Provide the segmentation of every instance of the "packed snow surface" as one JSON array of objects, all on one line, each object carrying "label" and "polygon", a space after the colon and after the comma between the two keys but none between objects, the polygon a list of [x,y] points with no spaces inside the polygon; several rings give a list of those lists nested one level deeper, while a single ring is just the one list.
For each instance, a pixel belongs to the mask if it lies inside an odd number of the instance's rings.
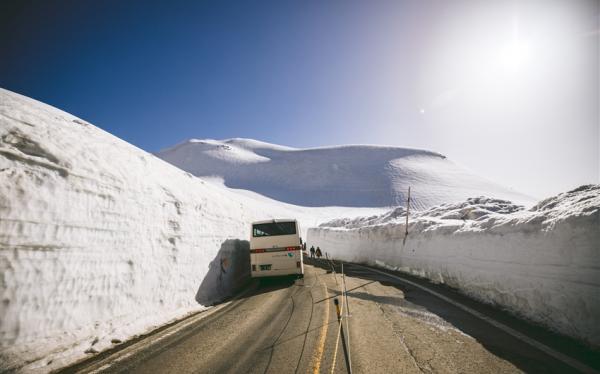
[{"label": "packed snow surface", "polygon": [[542,201],[529,209],[503,200],[482,197],[469,199],[463,202],[436,206],[409,215],[408,233],[406,237],[406,209],[401,207],[381,215],[332,220],[308,231],[308,245],[318,246],[335,258],[355,262],[361,262],[396,269],[445,283],[481,300],[498,305],[555,330],[600,347],[600,185],[587,185]]},{"label": "packed snow surface", "polygon": [[[371,214],[382,211],[376,209],[308,208],[284,204],[247,191],[235,191],[199,179],[71,115],[23,96],[0,89],[0,300],[0,371],[16,369],[47,372],[113,346],[134,336],[201,309],[226,295],[244,274],[244,256],[247,252],[251,221],[272,218],[297,218],[304,228],[347,214]],[[255,156],[248,150],[241,149],[233,156],[248,160]]]},{"label": "packed snow surface", "polygon": [[199,177],[216,177],[230,188],[250,190],[280,201],[305,206],[389,207],[406,205],[407,189],[411,187],[412,206],[420,209],[443,203],[459,201],[475,196],[484,195],[528,204],[533,201],[528,197],[490,182],[457,165],[438,153],[423,150],[386,146],[353,145],[303,149],[290,148],[249,139],[207,140],[192,139],[159,152],[157,156]]}]

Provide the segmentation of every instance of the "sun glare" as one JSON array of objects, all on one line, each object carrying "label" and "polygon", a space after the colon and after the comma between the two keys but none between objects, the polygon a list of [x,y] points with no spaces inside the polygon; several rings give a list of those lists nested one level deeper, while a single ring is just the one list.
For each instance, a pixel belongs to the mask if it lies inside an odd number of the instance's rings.
[{"label": "sun glare", "polygon": [[513,41],[506,45],[501,51],[500,61],[503,68],[507,70],[512,72],[516,72],[521,71],[526,68],[531,58],[531,49],[528,43],[520,40],[516,40],[518,41]]}]

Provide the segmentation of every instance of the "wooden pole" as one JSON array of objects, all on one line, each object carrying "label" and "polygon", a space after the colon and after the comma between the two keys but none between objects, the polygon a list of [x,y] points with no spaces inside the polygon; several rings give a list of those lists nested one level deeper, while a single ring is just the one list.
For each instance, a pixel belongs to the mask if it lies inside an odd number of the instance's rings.
[{"label": "wooden pole", "polygon": [[411,190],[410,185],[408,189],[408,194],[406,210],[407,210],[406,215],[406,225],[405,236],[409,235],[408,234],[408,223],[409,219],[410,203],[410,194]]}]

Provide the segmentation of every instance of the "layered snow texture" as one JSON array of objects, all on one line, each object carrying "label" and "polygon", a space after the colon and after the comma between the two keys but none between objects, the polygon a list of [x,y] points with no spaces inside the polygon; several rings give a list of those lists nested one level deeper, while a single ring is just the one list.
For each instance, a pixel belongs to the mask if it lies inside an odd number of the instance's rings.
[{"label": "layered snow texture", "polygon": [[16,369],[46,372],[59,368],[198,310],[226,297],[247,279],[249,264],[247,249],[251,221],[273,218],[296,218],[305,228],[341,216],[381,213],[382,209],[308,208],[285,204],[248,191],[236,191],[201,180],[131,145],[72,115],[9,91],[0,90],[0,371]]},{"label": "layered snow texture", "polygon": [[460,201],[473,196],[485,195],[525,203],[532,203],[530,198],[485,180],[460,167],[438,153],[422,150],[394,147],[355,145],[306,149],[295,149],[248,139],[208,140],[192,139],[159,152],[157,156],[197,176],[222,178],[227,187],[250,190],[280,201],[305,206],[387,207],[405,205],[407,189],[411,185],[413,206],[420,209],[443,203]]},{"label": "layered snow texture", "polygon": [[[232,238],[247,238],[249,221],[259,216],[257,207],[250,206],[239,196],[204,182],[154,157],[73,116],[21,96],[2,90],[0,94],[0,292],[0,371],[13,368],[51,370],[89,352],[97,352],[202,307],[195,299],[201,293],[204,306],[224,295],[212,291],[229,289],[228,268],[235,265],[229,256]],[[205,280],[211,270],[218,275]],[[218,267],[210,265],[211,261],[220,262]]]},{"label": "layered snow texture", "polygon": [[455,287],[480,300],[497,305],[557,331],[587,342],[596,347],[600,345],[600,185],[587,185],[545,200],[527,210],[523,207],[503,200],[484,198],[473,198],[461,203],[440,205],[421,212],[410,214],[406,240],[406,210],[399,208],[382,215],[352,219],[336,219],[308,231],[308,245],[318,246],[335,258],[347,261],[367,263],[407,272]]},{"label": "layered snow texture", "polygon": [[69,114],[17,94],[0,89],[0,371],[13,369],[49,371],[70,363],[90,353],[101,351],[132,337],[204,307],[226,296],[248,275],[249,259],[241,255],[248,246],[249,222],[260,219],[294,217],[307,226],[350,212],[337,209],[309,209],[287,205],[248,193],[242,194],[201,180]]}]

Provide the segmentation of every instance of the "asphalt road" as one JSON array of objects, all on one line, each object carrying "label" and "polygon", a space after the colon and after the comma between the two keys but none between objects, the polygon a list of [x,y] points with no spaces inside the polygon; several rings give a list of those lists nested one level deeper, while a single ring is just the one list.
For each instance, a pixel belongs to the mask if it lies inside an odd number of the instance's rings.
[{"label": "asphalt road", "polygon": [[[70,368],[69,372],[188,373],[342,373],[347,371],[334,300],[341,300],[344,330],[349,341],[350,361],[354,373],[416,373],[431,372],[510,373],[514,372],[567,373],[598,369],[598,352],[590,351],[576,343],[514,318],[507,314],[471,300],[447,288],[399,274],[387,274],[356,265],[345,264],[345,278],[339,274],[340,266],[336,265],[337,272],[328,272],[331,263],[313,261],[314,266],[307,265],[304,279],[275,279],[256,282],[241,296],[210,312],[136,343],[117,353]],[[341,296],[345,284],[347,301]]]}]

